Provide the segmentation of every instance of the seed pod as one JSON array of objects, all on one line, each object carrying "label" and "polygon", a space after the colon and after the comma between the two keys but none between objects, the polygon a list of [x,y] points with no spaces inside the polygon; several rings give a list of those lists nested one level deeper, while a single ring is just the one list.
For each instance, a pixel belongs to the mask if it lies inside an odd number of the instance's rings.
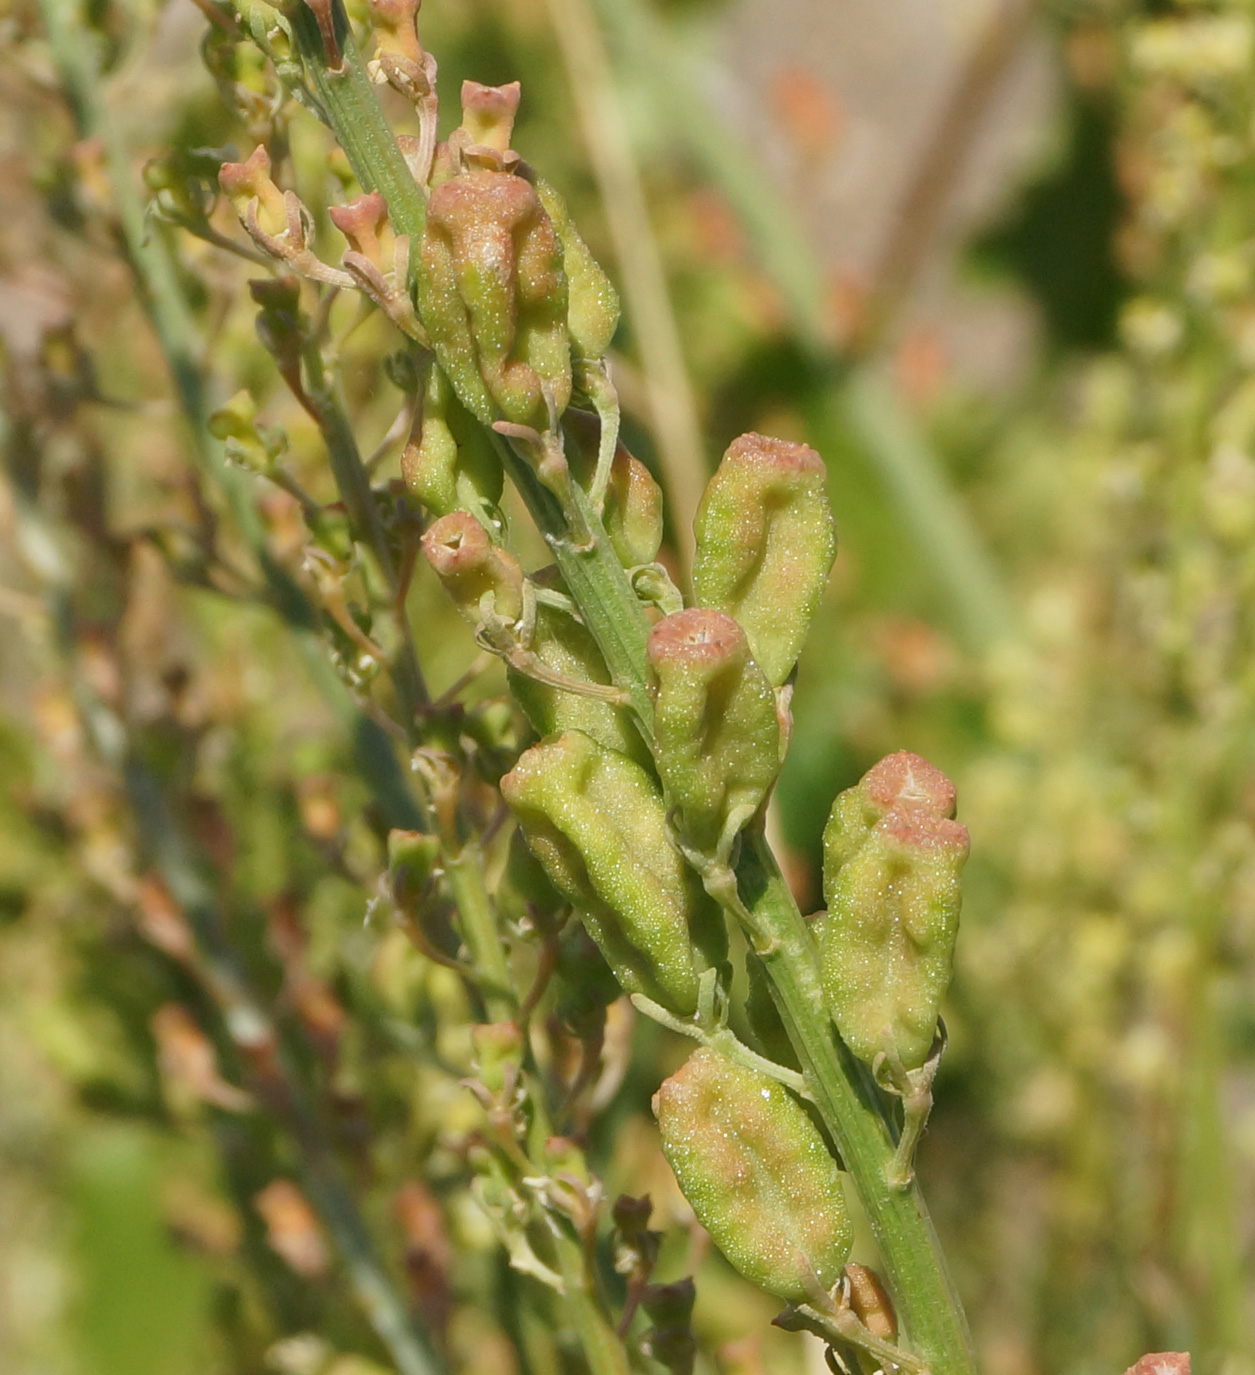
[{"label": "seed pod", "polygon": [[819,935],[822,976],[829,1009],[844,1040],[858,1057],[871,1064],[882,1051],[896,1057],[905,1069],[918,1068],[926,1061],[935,1033],[940,1002],[949,983],[961,901],[960,874],[969,852],[968,830],[953,820],[954,789],[946,777],[918,756],[902,753],[882,761],[855,787],[837,798],[825,831],[824,891],[829,910]]},{"label": "seed pod", "polygon": [[556,188],[542,178],[534,176],[532,180],[540,201],[549,217],[562,244],[564,265],[569,287],[567,322],[573,356],[578,360],[599,360],[605,356],[618,324],[620,312],[619,298],[611,282],[592,254],[575,225],[564,200]]},{"label": "seed pod", "polygon": [[827,497],[825,467],[819,455],[807,446],[750,433],[734,440],[706,489],[695,521],[696,549],[693,578],[697,604],[727,612],[743,626],[754,657],[774,687],[784,683],[795,664],[827,580],[836,552],[835,526]]},{"label": "seed pod", "polygon": [[568,293],[559,238],[533,187],[521,177],[491,170],[474,170],[451,178],[433,189],[429,199],[416,279],[419,309],[438,358],[464,405],[483,423],[491,424],[502,414],[507,421],[545,432],[549,422],[547,390],[559,415],[571,397],[571,362],[566,323]]},{"label": "seed pod", "polygon": [[420,420],[401,458],[401,471],[407,487],[428,510],[441,517],[458,509],[477,513],[499,501],[504,487],[501,464],[482,427],[462,404],[442,370],[434,365],[427,376]]},{"label": "seed pod", "polygon": [[839,1171],[807,1113],[781,1084],[708,1048],[701,1048],[661,1087],[653,1100],[664,1152],[687,1200],[724,1255],[744,1277],[789,1302],[808,1302],[815,1280],[827,1291],[838,1282],[853,1242]]},{"label": "seed pod", "polygon": [[725,859],[733,837],[765,800],[780,766],[780,733],[774,692],[750,654],[746,634],[732,617],[714,610],[690,609],[667,616],[652,629],[647,654],[655,674],[655,756],[669,804],[676,809],[679,826],[688,843],[703,853]]},{"label": "seed pod", "polygon": [[[626,569],[651,563],[656,559],[664,534],[662,490],[643,463],[633,456],[623,443],[619,442],[612,462],[610,478],[606,489],[603,522],[617,558]],[[569,409],[563,419],[568,442],[566,452],[573,476],[587,487],[593,476],[600,430],[596,417],[585,411]]]},{"label": "seed pod", "polygon": [[417,900],[440,861],[441,851],[439,839],[430,833],[408,830],[392,829],[387,837],[388,882],[395,901],[402,906]]},{"label": "seed pod", "polygon": [[714,962],[726,956],[726,935],[720,915],[668,839],[664,801],[653,778],[636,763],[578,731],[570,731],[527,750],[501,784],[502,793],[520,821],[529,844],[556,887],[574,905],[626,991],[643,993],[683,1017],[697,1007],[699,959]]},{"label": "seed pod", "polygon": [[493,544],[483,526],[467,512],[456,511],[432,523],[422,538],[422,551],[464,617],[473,624],[479,624],[483,617],[485,597],[491,594],[493,612],[513,622],[521,616],[524,577],[521,567],[511,554]]},{"label": "seed pod", "polygon": [[[650,760],[643,741],[624,711],[607,702],[557,688],[510,669],[508,676],[512,694],[539,736],[576,730],[648,767]],[[608,684],[611,678],[597,645],[583,624],[562,611],[539,605],[531,646],[532,653],[547,668],[565,676],[590,683]]]}]

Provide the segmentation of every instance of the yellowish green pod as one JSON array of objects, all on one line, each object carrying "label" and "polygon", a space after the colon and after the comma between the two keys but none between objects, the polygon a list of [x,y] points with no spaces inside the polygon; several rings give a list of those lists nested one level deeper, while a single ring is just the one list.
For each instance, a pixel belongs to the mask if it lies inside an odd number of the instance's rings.
[{"label": "yellowish green pod", "polygon": [[827,1291],[839,1281],[854,1240],[839,1172],[819,1132],[796,1099],[779,1082],[703,1046],[661,1087],[653,1100],[664,1152],[686,1199],[719,1248],[739,1273],[771,1294],[790,1302],[809,1302],[816,1282]]},{"label": "yellowish green pod", "polygon": [[564,200],[556,188],[539,176],[533,176],[532,182],[562,244],[564,266],[569,288],[567,323],[573,356],[581,360],[598,360],[604,357],[617,327],[620,313],[619,298],[611,282],[592,254],[575,225]]},{"label": "yellowish green pod", "polygon": [[960,874],[969,852],[968,830],[953,819],[955,790],[944,774],[918,756],[903,751],[882,761],[855,787],[837,797],[824,836],[824,890],[829,913],[818,929],[822,979],[827,1005],[844,1040],[859,1058],[870,1064],[882,1053],[896,1058],[905,1069],[919,1068],[927,1058],[934,1038],[941,1000],[949,984],[961,901]]},{"label": "yellowish green pod", "polygon": [[503,468],[481,424],[465,409],[439,365],[431,367],[425,384],[420,425],[402,454],[401,471],[408,490],[435,516],[445,516],[458,509],[478,513],[499,503],[503,488]]},{"label": "yellowish green pod", "polygon": [[[642,739],[623,709],[603,700],[567,691],[512,669],[508,671],[511,692],[538,735],[543,736],[577,729],[609,748],[629,756],[639,763],[647,766],[650,758]],[[569,678],[596,684],[609,684],[611,678],[597,645],[583,623],[563,611],[539,605],[530,650],[545,668]]]},{"label": "yellowish green pod", "polygon": [[415,279],[419,310],[438,359],[463,404],[485,425],[500,418],[544,432],[548,427],[550,401],[559,415],[569,402],[572,386],[570,347],[566,324],[568,293],[561,243],[531,183],[512,173],[481,169],[455,176],[431,190]]},{"label": "yellowish green pod", "polygon": [[726,957],[726,934],[721,915],[669,841],[664,800],[653,777],[640,765],[579,731],[569,731],[527,750],[501,784],[502,793],[519,821],[530,846],[554,884],[579,913],[625,990],[648,996],[681,1017],[692,1014],[697,1007],[699,975],[705,967]]},{"label": "yellowish green pod", "polygon": [[494,545],[483,525],[466,511],[455,511],[433,523],[422,536],[422,550],[428,562],[439,577],[461,613],[472,624],[479,624],[488,605],[484,598],[491,596],[491,611],[508,621],[515,621],[522,615],[524,574],[516,559],[507,551]]},{"label": "yellowish green pod", "polygon": [[[617,558],[626,569],[651,564],[657,557],[664,533],[663,493],[648,469],[619,441],[613,457],[602,516],[604,525]],[[567,458],[573,474],[586,488],[591,481],[595,466],[600,428],[598,417],[572,407],[564,416]]]},{"label": "yellowish green pod", "polygon": [[745,633],[733,618],[719,611],[698,608],[677,612],[662,619],[651,632],[646,651],[654,674],[654,755],[669,805],[674,809],[676,824],[687,844],[706,855],[726,861],[733,838],[765,801],[780,767],[780,733],[775,693],[750,653]]},{"label": "yellowish green pod", "polygon": [[750,433],[733,441],[706,489],[695,521],[696,551],[692,580],[698,605],[727,612],[744,628],[753,656],[774,687],[782,685],[795,665],[827,580],[836,552],[835,526],[826,491],[826,474],[822,458],[808,446]]}]

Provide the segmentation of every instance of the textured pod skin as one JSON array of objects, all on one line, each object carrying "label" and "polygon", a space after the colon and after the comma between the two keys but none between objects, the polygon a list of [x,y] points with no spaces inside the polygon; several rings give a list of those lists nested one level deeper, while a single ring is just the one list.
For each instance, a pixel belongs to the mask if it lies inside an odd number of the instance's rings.
[{"label": "textured pod skin", "polygon": [[521,567],[510,553],[492,544],[485,528],[471,514],[456,511],[432,523],[422,538],[423,553],[464,617],[473,624],[481,622],[483,597],[491,592],[494,612],[509,621],[516,621],[522,614],[522,593],[524,577]]},{"label": "textured pod skin", "polygon": [[695,520],[696,550],[693,579],[697,604],[729,613],[744,627],[754,657],[773,686],[782,686],[795,664],[827,580],[836,552],[835,526],[826,491],[826,474],[822,458],[807,446],[750,433],[734,441],[708,485]]},{"label": "textured pod skin", "polygon": [[[643,765],[649,765],[649,756],[642,739],[625,712],[610,703],[556,688],[511,669],[508,673],[512,695],[523,710],[539,737],[577,729],[601,744],[626,755]],[[608,684],[611,678],[597,645],[583,624],[564,612],[542,605],[537,608],[536,623],[530,649],[546,668],[568,677],[592,683]]]},{"label": "textured pod skin", "polygon": [[535,177],[533,181],[538,198],[549,217],[562,244],[569,291],[567,322],[573,356],[581,360],[598,360],[604,357],[618,325],[620,308],[617,292],[583,240],[560,193],[543,178]]},{"label": "textured pod skin", "polygon": [[571,361],[566,322],[568,293],[560,240],[534,189],[523,177],[490,170],[475,170],[454,177],[434,188],[429,198],[416,282],[420,314],[429,330],[437,357],[465,406],[485,425],[502,415],[510,422],[545,431],[548,426],[547,385],[559,414],[571,399]]},{"label": "textured pod skin", "polygon": [[702,1047],[661,1087],[653,1100],[664,1152],[687,1200],[721,1251],[742,1275],[779,1298],[792,1302],[810,1301],[814,1279],[827,1290],[838,1283],[854,1239],[837,1166],[802,1107],[780,1083]]},{"label": "textured pod skin", "polygon": [[[603,522],[617,558],[626,569],[652,563],[656,559],[664,535],[664,511],[662,490],[647,468],[620,442],[616,447],[605,497]],[[600,429],[597,418],[586,412],[572,408],[563,419],[567,438],[567,455],[573,475],[586,487],[593,477]]]},{"label": "textured pod skin", "polygon": [[780,766],[780,732],[774,691],[750,654],[746,634],[733,618],[721,612],[699,608],[677,612],[662,619],[651,631],[647,653],[655,675],[655,758],[669,803],[676,811],[677,824],[689,845],[703,853],[725,859],[730,840],[764,802]]},{"label": "textured pod skin", "polygon": [[646,995],[679,1015],[690,1015],[697,1007],[699,966],[694,946],[709,963],[727,955],[723,919],[667,838],[665,804],[653,778],[635,762],[575,730],[527,750],[501,784],[502,793],[520,822],[529,845],[560,892],[576,908],[625,990]]},{"label": "textured pod skin", "polygon": [[824,836],[824,888],[828,909],[819,937],[822,977],[828,1007],[844,1040],[859,1058],[871,1064],[881,1052],[894,1055],[907,1070],[922,1066],[932,1046],[940,1003],[950,979],[961,902],[960,873],[970,851],[967,829],[952,819],[955,789],[946,777],[920,757],[903,752],[884,759],[855,787],[837,797]]},{"label": "textured pod skin", "polygon": [[402,454],[401,471],[408,490],[435,516],[445,516],[456,510],[475,511],[499,502],[503,489],[503,473],[501,465],[481,426],[461,403],[441,368],[432,366],[425,384],[421,424]]}]

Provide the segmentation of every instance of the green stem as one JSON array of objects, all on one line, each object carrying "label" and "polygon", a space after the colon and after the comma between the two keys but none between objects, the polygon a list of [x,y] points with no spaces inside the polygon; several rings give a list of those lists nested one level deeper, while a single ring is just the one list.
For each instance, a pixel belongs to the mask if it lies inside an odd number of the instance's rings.
[{"label": "green stem", "polygon": [[[73,679],[74,700],[94,752],[121,774],[140,837],[172,897],[186,914],[199,953],[203,981],[230,1026],[247,1029],[251,1038],[278,1041],[270,1017],[253,993],[222,935],[217,898],[189,841],[176,824],[160,782],[140,758],[124,721],[77,675]],[[287,1065],[281,1064],[290,1130],[301,1151],[303,1176],[312,1198],[346,1266],[357,1299],[403,1375],[441,1375],[441,1367],[374,1252],[373,1243],[302,1086]],[[60,543],[22,485],[14,483],[19,545],[43,583],[57,650],[71,668],[77,649],[74,641],[73,574],[61,553]]]},{"label": "green stem", "polygon": [[790,1039],[801,1060],[820,1116],[831,1132],[858,1193],[881,1254],[889,1290],[911,1347],[926,1360],[932,1375],[975,1375],[976,1366],[964,1315],[917,1183],[895,1188],[890,1179],[896,1145],[878,1096],[822,1012],[823,1002],[812,938],[762,834],[747,836],[737,874],[740,895],[749,915],[749,937],[771,980],[773,995]]},{"label": "green stem", "polygon": [[[742,896],[753,919],[754,935],[791,1039],[810,1077],[819,1111],[838,1144],[880,1246],[890,1290],[911,1343],[936,1375],[975,1375],[975,1363],[964,1319],[918,1187],[892,1189],[888,1177],[896,1144],[876,1094],[840,1042],[822,1009],[815,955],[807,928],[764,840],[747,841],[738,874]],[[499,443],[502,459],[554,554],[569,591],[603,653],[616,684],[628,690],[639,722],[647,737],[652,719],[645,648],[649,623],[592,510],[582,511],[594,539],[583,548],[574,542],[557,499],[542,486],[523,457]],[[310,13],[301,6],[292,20],[301,54],[336,135],[364,185],[383,192],[400,232],[422,231],[423,199],[407,170],[346,32],[342,41],[346,59],[340,74],[329,72],[321,38]]]},{"label": "green stem", "polygon": [[[540,482],[526,460],[494,433],[490,438],[548,545],[602,652],[615,684],[630,692],[634,712],[644,726],[652,719],[644,645],[649,623],[595,514],[577,488],[576,497],[584,509],[587,527],[595,533],[592,545],[581,548],[572,543],[559,501]],[[338,71],[330,70],[318,25],[307,5],[298,5],[290,20],[304,66],[334,133],[362,186],[383,193],[396,231],[412,236],[411,271],[418,260],[417,247],[425,221],[424,194],[410,173],[367,75],[339,3],[334,14],[344,60]]]},{"label": "green stem", "polygon": [[368,475],[352,427],[339,400],[322,376],[322,365],[316,349],[310,349],[310,365],[315,374],[313,397],[336,486],[347,510],[354,534],[371,548],[388,589],[401,643],[389,668],[401,710],[403,728],[412,746],[418,743],[418,717],[429,698],[398,583],[396,569]]},{"label": "green stem", "polygon": [[479,978],[486,1009],[491,1022],[511,1021],[518,1013],[518,1001],[509,969],[505,946],[496,921],[484,878],[484,855],[481,846],[473,842],[465,845],[455,857],[445,859],[446,876],[459,916],[459,924],[471,964]]},{"label": "green stem", "polygon": [[292,630],[302,659],[339,723],[352,737],[356,757],[390,824],[413,829],[422,822],[398,765],[394,751],[382,728],[358,709],[328,663],[316,613],[297,584],[274,559],[267,546],[265,529],[253,499],[253,479],[228,465],[208,431],[209,406],[196,328],[161,228],[146,224],[143,204],[133,182],[129,151],[106,105],[100,83],[100,40],[84,17],[80,0],[40,0],[40,10],[49,44],[80,134],[100,141],[106,152],[111,190],[126,257],[140,289],[140,297],[167,361],[185,418],[192,429],[199,468],[225,493],[235,524],[252,551],[266,582],[268,603]]}]

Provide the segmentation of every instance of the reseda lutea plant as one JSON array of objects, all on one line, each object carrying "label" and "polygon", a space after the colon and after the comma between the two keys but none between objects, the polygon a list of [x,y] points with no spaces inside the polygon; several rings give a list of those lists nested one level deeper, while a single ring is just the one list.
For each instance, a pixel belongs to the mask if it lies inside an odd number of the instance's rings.
[{"label": "reseda lutea plant", "polygon": [[[664,1151],[696,1215],[741,1274],[788,1304],[778,1322],[820,1334],[838,1367],[971,1375],[970,1342],[914,1177],[913,1158],[943,1045],[937,1009],[949,977],[967,841],[948,780],[917,756],[893,755],[836,802],[825,838],[826,916],[802,919],[764,838],[765,811],[790,739],[792,674],[836,553],[822,460],[806,446],[749,434],[730,445],[700,504],[690,606],[660,560],[664,514],[658,485],[620,441],[618,400],[606,356],[619,316],[616,296],[556,192],[510,146],[520,87],[464,84],[461,125],[439,142],[434,61],[418,41],[413,0],[373,0],[367,62],[340,7],[325,0],[278,9],[242,3],[238,20],[294,94],[331,126],[361,191],[329,216],[349,245],[336,266],[319,257],[315,218],[294,190],[280,190],[266,146],[220,169],[219,182],[260,254],[290,274],[254,285],[262,340],[325,438],[347,515],[347,533],[302,496],[311,536],[309,564],[345,681],[409,742],[431,829],[392,833],[388,895],[421,949],[458,969],[476,990],[485,1018],[472,1032],[484,1125],[469,1153],[477,1196],[516,1268],[557,1293],[596,1375],[625,1369],[643,1351],[679,1375],[692,1369],[691,1285],[653,1286],[648,1210],[623,1199],[615,1210],[618,1267],[629,1279],[627,1310],[613,1320],[597,1264],[601,1186],[589,1172],[570,1105],[597,1077],[609,1006],[622,988],[640,1011],[700,1045],[654,1100]],[[477,721],[517,831],[499,883],[487,861],[498,828],[444,703],[429,704],[404,605],[421,529],[421,550],[486,654],[500,658],[536,741],[519,753],[507,722]],[[360,291],[400,332],[391,374],[408,396],[401,484],[372,488],[339,400],[324,325],[334,291]],[[236,457],[293,491],[272,440],[241,397],[214,418]],[[543,998],[582,1048],[583,1065],[562,1096],[530,1030]],[[501,501],[508,473],[553,557],[553,566],[527,571],[514,551]],[[729,1027],[731,926],[744,935],[754,997],[745,1039]],[[878,1269],[853,1264],[843,1176],[847,1174],[879,1247]],[[418,134],[393,136],[375,96],[385,83],[413,105]],[[355,600],[345,591],[351,570],[368,589]]]}]

